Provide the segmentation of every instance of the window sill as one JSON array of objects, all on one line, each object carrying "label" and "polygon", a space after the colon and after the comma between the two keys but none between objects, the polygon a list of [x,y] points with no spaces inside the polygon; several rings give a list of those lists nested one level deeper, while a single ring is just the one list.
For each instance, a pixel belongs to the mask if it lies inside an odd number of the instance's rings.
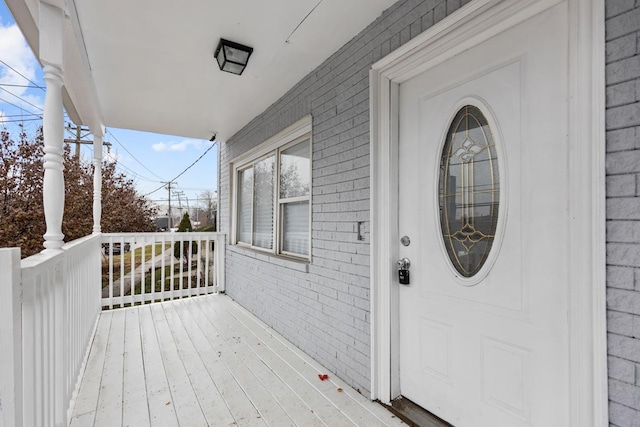
[{"label": "window sill", "polygon": [[310,260],[299,259],[283,255],[277,255],[247,247],[242,246],[235,244],[237,245],[227,245],[227,250],[239,254],[250,257],[276,265],[295,270],[300,272],[309,273]]}]

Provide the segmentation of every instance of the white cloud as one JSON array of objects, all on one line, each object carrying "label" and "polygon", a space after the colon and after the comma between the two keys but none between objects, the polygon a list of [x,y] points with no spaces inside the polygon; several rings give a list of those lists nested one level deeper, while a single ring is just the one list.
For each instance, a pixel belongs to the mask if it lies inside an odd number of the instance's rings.
[{"label": "white cloud", "polygon": [[[35,82],[36,76],[36,70],[38,65],[31,51],[16,24],[5,25],[0,21],[0,52],[2,52],[2,60],[14,69],[29,79]],[[0,90],[0,96],[4,99],[14,104],[20,105],[27,110],[32,111],[39,111],[31,106],[22,102],[17,98],[8,94],[5,90],[37,106],[42,107],[43,103],[42,97],[26,94],[27,88],[11,86],[2,86],[4,90]],[[0,83],[11,85],[29,85],[30,83],[23,77],[1,63],[0,64]]]},{"label": "white cloud", "polygon": [[206,144],[200,140],[195,140],[185,139],[184,141],[171,143],[160,142],[152,145],[152,149],[157,152],[169,151],[178,152],[182,152],[187,150],[187,148],[192,147],[198,150]]}]

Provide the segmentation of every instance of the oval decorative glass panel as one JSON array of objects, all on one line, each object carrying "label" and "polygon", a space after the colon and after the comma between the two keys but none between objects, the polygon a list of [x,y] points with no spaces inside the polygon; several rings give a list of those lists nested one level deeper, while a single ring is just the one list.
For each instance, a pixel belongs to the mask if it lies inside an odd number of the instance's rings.
[{"label": "oval decorative glass panel", "polygon": [[452,265],[464,277],[472,277],[480,270],[487,260],[494,241],[498,220],[500,188],[496,147],[487,119],[477,107],[467,104],[459,110],[449,127],[441,158],[439,182],[439,203],[441,230],[445,247]]}]

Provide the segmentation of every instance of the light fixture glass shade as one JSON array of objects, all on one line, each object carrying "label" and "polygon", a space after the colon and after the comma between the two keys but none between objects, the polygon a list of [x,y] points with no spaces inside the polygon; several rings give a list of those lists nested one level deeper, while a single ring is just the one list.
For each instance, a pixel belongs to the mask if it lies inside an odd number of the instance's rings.
[{"label": "light fixture glass shade", "polygon": [[214,56],[215,56],[220,69],[224,71],[239,75],[241,75],[246,67],[249,58],[253,50],[252,48],[233,42],[223,39],[221,39]]}]

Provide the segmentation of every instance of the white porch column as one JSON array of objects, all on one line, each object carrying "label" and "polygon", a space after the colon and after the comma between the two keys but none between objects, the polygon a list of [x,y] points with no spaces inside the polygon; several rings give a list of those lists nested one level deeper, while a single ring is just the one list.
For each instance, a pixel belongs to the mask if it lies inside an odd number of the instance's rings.
[{"label": "white porch column", "polygon": [[62,89],[63,81],[63,41],[64,13],[61,8],[45,2],[40,2],[40,32],[39,36],[40,58],[43,64],[44,79],[46,83],[46,91],[43,116],[44,160],[43,201],[46,226],[45,240],[44,244],[45,250],[58,250],[63,244],[62,222],[64,207],[63,144],[64,121],[63,116]]},{"label": "white porch column", "polygon": [[94,179],[93,210],[93,216],[94,222],[93,229],[93,233],[101,233],[101,200],[102,178],[102,172],[101,167],[102,161],[103,135],[94,134],[93,151],[94,155],[93,159],[94,171]]}]

